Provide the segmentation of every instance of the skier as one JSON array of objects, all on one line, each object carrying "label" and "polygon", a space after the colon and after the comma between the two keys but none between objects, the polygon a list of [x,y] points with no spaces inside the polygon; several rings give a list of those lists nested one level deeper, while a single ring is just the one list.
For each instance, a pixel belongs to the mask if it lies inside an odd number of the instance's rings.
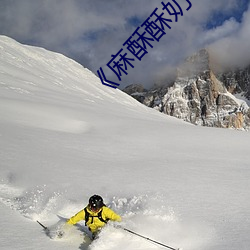
[{"label": "skier", "polygon": [[119,222],[121,221],[121,217],[109,208],[105,206],[105,205],[101,196],[97,195],[94,195],[89,198],[89,203],[86,207],[70,218],[67,222],[67,224],[71,225],[75,224],[81,220],[85,220],[85,224],[89,229],[92,233],[92,238],[94,239],[97,235],[101,228],[105,226],[106,223],[110,220]]}]

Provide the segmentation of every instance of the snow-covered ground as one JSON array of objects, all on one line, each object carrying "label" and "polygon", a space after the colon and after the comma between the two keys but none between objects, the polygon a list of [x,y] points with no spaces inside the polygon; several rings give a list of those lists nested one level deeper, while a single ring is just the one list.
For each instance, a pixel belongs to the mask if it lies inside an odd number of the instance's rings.
[{"label": "snow-covered ground", "polygon": [[60,220],[58,216],[68,218],[83,208],[87,204],[89,196],[96,193],[103,196],[106,204],[123,217],[123,226],[145,236],[175,248],[180,247],[186,250],[250,250],[250,158],[249,154],[250,136],[249,132],[198,127],[174,119],[142,105],[121,91],[103,86],[95,75],[75,62],[61,55],[39,48],[24,46],[6,37],[0,36],[0,204],[1,220],[0,249],[31,249],[134,250],[141,249],[145,250],[164,249],[162,247],[109,225],[102,232],[97,240],[91,244],[89,240],[84,234],[84,224],[70,228],[62,239],[50,239],[36,222],[37,219],[52,228]]}]

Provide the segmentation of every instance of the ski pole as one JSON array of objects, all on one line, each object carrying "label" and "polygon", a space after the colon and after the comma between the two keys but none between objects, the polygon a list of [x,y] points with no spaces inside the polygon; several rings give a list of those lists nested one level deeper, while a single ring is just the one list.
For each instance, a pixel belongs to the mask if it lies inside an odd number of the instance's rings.
[{"label": "ski pole", "polygon": [[181,250],[178,248],[174,248],[161,243],[156,241],[144,236],[130,230],[125,228],[121,228],[124,230],[130,233],[145,239],[152,242],[167,248],[173,250]]},{"label": "ski pole", "polygon": [[49,229],[48,228],[42,224],[42,223],[37,220],[37,223],[43,227],[45,231]]}]

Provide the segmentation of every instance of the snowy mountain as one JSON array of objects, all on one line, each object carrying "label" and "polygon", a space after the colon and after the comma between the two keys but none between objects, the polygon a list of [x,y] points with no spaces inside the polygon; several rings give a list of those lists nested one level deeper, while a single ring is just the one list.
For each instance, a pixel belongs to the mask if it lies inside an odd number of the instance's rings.
[{"label": "snowy mountain", "polygon": [[[147,106],[152,107],[164,113],[181,119],[196,125],[200,125],[212,127],[232,128],[241,129],[249,129],[250,125],[250,109],[247,103],[250,102],[248,99],[250,86],[249,69],[232,71],[228,71],[225,73],[214,72],[210,57],[208,50],[203,49],[186,60],[178,69],[176,80],[170,87],[168,86],[155,87],[149,90],[138,90],[138,86],[134,91],[135,86],[128,86],[124,91]],[[238,94],[237,96],[233,94]]]},{"label": "snowy mountain", "polygon": [[250,135],[242,131],[215,129],[194,126],[146,107],[121,91],[103,86],[95,75],[72,60],[62,55],[39,48],[22,45],[8,37],[0,36],[0,199],[1,225],[0,248],[6,250],[39,249],[126,250],[137,249],[150,250],[163,248],[109,224],[101,233],[99,238],[92,243],[85,235],[86,229],[83,222],[67,231],[62,239],[49,239],[35,220],[39,220],[52,229],[59,223],[65,222],[57,216],[69,218],[85,206],[90,196],[96,193],[102,195],[106,204],[122,216],[123,226],[138,233],[175,248],[180,247],[186,250],[233,250],[237,249],[248,250],[250,245],[249,235],[250,201],[249,143]]}]

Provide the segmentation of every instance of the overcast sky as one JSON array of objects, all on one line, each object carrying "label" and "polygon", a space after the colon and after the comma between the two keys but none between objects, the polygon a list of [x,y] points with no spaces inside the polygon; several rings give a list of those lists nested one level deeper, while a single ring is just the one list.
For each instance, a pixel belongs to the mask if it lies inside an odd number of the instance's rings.
[{"label": "overcast sky", "polygon": [[[185,58],[200,49],[206,47],[211,47],[218,60],[226,64],[245,64],[250,62],[250,0],[146,0],[0,0],[0,34],[13,38],[22,43],[39,46],[53,51],[60,52],[76,60],[96,74],[97,70],[102,67],[108,79],[121,83],[120,89],[131,83],[141,83],[148,87],[156,81],[165,79],[168,71],[173,68]],[[122,45],[151,14],[158,7],[158,15],[164,12],[164,18],[171,19],[171,29],[165,28],[165,35],[158,41],[152,41],[153,48],[146,47],[148,54],[140,60],[129,61],[135,66],[131,68],[128,64],[127,76],[123,73],[120,82],[114,72],[109,69],[106,64],[111,60],[111,55],[116,54],[122,47],[130,59],[134,57]],[[167,10],[162,10],[163,6],[161,2],[172,4],[176,10],[180,12],[175,2],[179,4],[184,16],[178,15],[177,22],[174,15],[169,15]],[[192,7],[188,10],[189,5],[188,1],[192,3]],[[149,21],[154,21],[153,16]]]}]

